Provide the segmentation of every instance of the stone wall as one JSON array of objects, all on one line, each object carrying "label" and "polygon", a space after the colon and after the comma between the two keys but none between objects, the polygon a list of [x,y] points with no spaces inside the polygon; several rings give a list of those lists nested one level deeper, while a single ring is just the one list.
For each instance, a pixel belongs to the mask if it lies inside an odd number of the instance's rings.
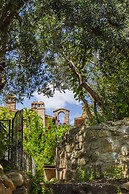
[{"label": "stone wall", "polygon": [[85,171],[92,172],[96,178],[102,177],[106,173],[110,173],[114,169],[121,169],[122,175],[126,178],[128,178],[129,172],[128,173],[129,165],[129,119],[125,119],[120,121],[115,122],[109,121],[105,123],[99,125],[93,126],[88,127],[83,125],[77,128],[74,128],[65,134],[62,139],[58,147],[57,156],[58,154],[58,164],[57,162],[58,169],[59,179],[74,180],[79,178],[78,172],[79,174],[80,169]]},{"label": "stone wall", "polygon": [[121,188],[126,185],[128,185],[129,187],[129,182],[124,184],[122,186],[118,184],[112,183],[93,183],[95,184],[87,183],[64,183],[49,184],[45,184],[45,189],[49,192],[47,193],[54,194],[129,194],[129,191],[127,187]]}]

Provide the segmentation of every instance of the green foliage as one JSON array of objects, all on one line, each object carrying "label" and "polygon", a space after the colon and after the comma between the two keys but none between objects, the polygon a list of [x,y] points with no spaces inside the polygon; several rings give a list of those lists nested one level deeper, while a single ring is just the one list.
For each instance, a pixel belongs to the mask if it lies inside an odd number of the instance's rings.
[{"label": "green foliage", "polygon": [[33,110],[24,109],[24,138],[23,142],[24,150],[28,156],[32,157],[34,159],[36,166],[36,170],[38,174],[39,171],[41,175],[43,171],[43,166],[44,164],[42,160],[42,148],[40,142],[40,136],[42,133],[43,129],[43,125],[42,120],[37,114],[34,110]]},{"label": "green foliage", "polygon": [[31,194],[53,194],[53,192],[51,188],[50,183],[49,183],[48,187],[44,186],[46,185],[42,186],[42,183],[45,181],[40,177],[30,175],[30,178],[32,182],[31,189],[31,191],[30,189]]},{"label": "green foliage", "polygon": [[0,124],[0,159],[2,159],[3,158],[5,153],[7,149],[10,144],[9,140],[8,139],[8,131],[9,133],[8,128],[9,122],[11,122],[12,117],[13,119],[14,113],[10,112],[7,108],[1,108],[0,113],[0,119],[1,123]]},{"label": "green foliage", "polygon": [[6,138],[7,134],[6,130],[4,130],[0,125],[0,159],[2,159],[6,151],[7,147],[7,139]]},{"label": "green foliage", "polygon": [[33,194],[44,194],[44,191],[43,191],[41,186],[40,185],[41,182],[43,182],[43,176],[40,175],[39,177],[38,174],[36,176],[32,176],[30,173],[29,176],[31,180],[31,188],[30,192]]},{"label": "green foliage", "polygon": [[8,108],[4,107],[3,106],[0,110],[0,120],[8,120],[13,118],[15,113],[10,111]]},{"label": "green foliage", "polygon": [[107,117],[108,117],[111,119],[122,119],[129,116],[129,109],[128,86],[128,79],[125,71],[125,77],[119,72],[120,74],[117,73],[117,75],[111,74],[112,75],[108,78],[111,80],[107,80],[109,79],[105,77],[107,76],[103,76],[98,79],[98,83],[100,83],[99,88],[98,88],[102,96],[104,97],[105,101]]},{"label": "green foliage", "polygon": [[93,180],[94,178],[93,172],[90,170],[91,171],[86,170],[88,171],[81,170],[80,180],[81,182],[85,182],[89,180]]},{"label": "green foliage", "polygon": [[123,172],[122,168],[117,166],[118,167],[112,167],[102,172],[102,173],[97,170],[98,169],[94,170],[92,167],[87,169],[78,168],[75,173],[74,178],[75,181],[84,182],[85,182],[97,179],[99,178],[108,180],[112,179],[113,180],[119,180],[124,179]]},{"label": "green foliage", "polygon": [[42,188],[42,193],[45,194],[53,194],[53,191],[51,187],[50,189],[50,183],[48,187],[49,188]]},{"label": "green foliage", "polygon": [[92,169],[85,169],[85,170],[80,168],[78,169],[77,170],[74,177],[75,181],[84,182],[90,181],[94,179],[95,179],[95,177]]},{"label": "green foliage", "polygon": [[121,189],[118,185],[117,190],[117,194],[121,194],[122,192],[121,193]]},{"label": "green foliage", "polygon": [[[86,99],[87,98],[91,97],[96,100],[98,105],[100,106],[100,101],[96,96],[95,91],[101,97],[101,101],[104,101],[104,107],[107,118],[120,119],[129,115],[129,108],[128,104],[129,100],[127,94],[129,90],[128,77],[128,55],[129,57],[128,48],[128,34],[125,29],[128,29],[128,14],[127,1],[121,2],[117,1],[105,2],[101,3],[101,1],[67,1],[59,2],[59,6],[55,7],[54,3],[51,5],[54,12],[51,16],[47,17],[47,21],[52,21],[50,26],[46,24],[46,33],[49,38],[43,40],[40,46],[45,44],[47,48],[50,52],[45,58],[48,70],[51,74],[56,86],[62,84],[64,88],[68,87],[71,88],[77,98],[81,100],[82,93]],[[83,86],[84,82],[90,86],[91,90],[87,90],[89,89]],[[71,61],[75,65],[71,67]],[[61,73],[63,70],[64,74]]]},{"label": "green foliage", "polygon": [[43,126],[42,119],[38,116],[36,112],[32,110],[29,110],[25,109],[24,114],[25,121],[24,136],[24,149],[26,153],[34,159],[37,169],[37,171],[39,171],[43,172],[43,168],[44,164],[51,164],[49,165],[55,164],[56,147],[58,142],[62,136],[69,128],[67,125],[58,126],[54,125],[51,119],[50,118],[49,125],[49,126],[44,128]]},{"label": "green foliage", "polygon": [[90,118],[86,118],[85,120],[85,124],[89,126],[96,125],[100,123],[105,122],[108,120],[110,120],[110,117],[108,117],[102,114],[102,112],[98,112],[97,115],[97,119],[95,115],[92,116],[92,122],[88,119]]},{"label": "green foliage", "polygon": [[102,174],[103,178],[108,179],[119,180],[124,178],[123,173],[123,171],[121,167],[112,167],[106,171],[105,170]]},{"label": "green foliage", "polygon": [[37,115],[37,113],[33,110],[24,109],[24,126],[25,124],[24,131],[24,150],[26,154],[33,158],[35,163],[36,168],[36,172],[35,177],[31,175],[32,183],[32,190],[31,192],[35,194],[39,194],[44,193],[42,194],[47,194],[51,193],[50,190],[46,189],[44,190],[40,185],[41,181],[42,183],[44,179],[43,171],[44,167],[44,164],[51,165],[55,164],[56,148],[57,144],[62,136],[69,128],[67,125],[58,126],[58,127],[54,125],[51,119],[49,121],[49,126],[47,127],[43,127],[43,123],[41,117]]}]

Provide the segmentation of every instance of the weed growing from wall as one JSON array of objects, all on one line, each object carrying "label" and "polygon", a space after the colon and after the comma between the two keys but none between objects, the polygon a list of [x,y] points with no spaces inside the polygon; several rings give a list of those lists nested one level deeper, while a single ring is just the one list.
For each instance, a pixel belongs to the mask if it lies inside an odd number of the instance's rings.
[{"label": "weed growing from wall", "polygon": [[110,179],[119,180],[124,178],[123,173],[123,171],[121,167],[111,167],[111,168],[107,170],[102,173],[102,177],[106,179]]}]

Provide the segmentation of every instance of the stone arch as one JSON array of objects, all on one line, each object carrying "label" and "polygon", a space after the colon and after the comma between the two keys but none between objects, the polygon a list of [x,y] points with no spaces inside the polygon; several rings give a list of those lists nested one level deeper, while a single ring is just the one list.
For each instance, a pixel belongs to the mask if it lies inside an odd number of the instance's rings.
[{"label": "stone arch", "polygon": [[59,115],[60,113],[64,113],[64,123],[69,124],[69,113],[70,111],[66,109],[62,108],[58,109],[54,111],[53,110],[54,118],[56,118],[56,120],[59,120]]}]

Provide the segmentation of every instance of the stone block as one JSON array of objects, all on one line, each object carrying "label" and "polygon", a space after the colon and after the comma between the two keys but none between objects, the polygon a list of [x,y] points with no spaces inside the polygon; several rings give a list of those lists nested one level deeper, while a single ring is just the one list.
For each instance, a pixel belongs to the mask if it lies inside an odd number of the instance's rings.
[{"label": "stone block", "polygon": [[28,194],[27,189],[23,186],[19,187],[12,193],[15,194]]},{"label": "stone block", "polygon": [[77,160],[76,161],[75,159],[71,161],[71,167],[72,169],[76,169],[78,165]]},{"label": "stone block", "polygon": [[111,139],[110,141],[107,137],[107,139],[100,140],[101,151],[104,153],[114,152],[113,151],[113,140]]},{"label": "stone block", "polygon": [[116,153],[102,153],[101,155],[100,153],[99,160],[100,161],[106,163],[115,163],[118,159],[118,154]]},{"label": "stone block", "polygon": [[83,135],[79,135],[81,136],[78,136],[78,142],[80,142],[84,141],[84,139]]},{"label": "stone block", "polygon": [[122,136],[122,134],[125,135],[129,135],[129,126],[121,126],[118,131],[120,135],[121,134]]},{"label": "stone block", "polygon": [[129,155],[129,145],[126,144],[122,146],[121,149],[121,153],[124,157],[125,156]]},{"label": "stone block", "polygon": [[78,159],[78,165],[80,166],[84,166],[86,163],[86,159],[84,158],[80,158],[82,159]]},{"label": "stone block", "polygon": [[123,184],[122,183],[121,188],[126,190],[129,191],[129,182],[127,182]]},{"label": "stone block", "polygon": [[66,147],[66,152],[69,153],[72,149],[71,145],[67,144]]},{"label": "stone block", "polygon": [[66,165],[66,157],[65,159],[61,159],[59,162],[58,166],[60,167],[58,168],[64,168]]},{"label": "stone block", "polygon": [[78,144],[75,144],[75,150],[77,150],[77,151],[82,149],[82,143],[79,142]]},{"label": "stone block", "polygon": [[11,191],[14,191],[16,187],[15,186],[11,179],[10,179],[5,175],[2,176],[2,181],[5,187],[10,188]]},{"label": "stone block", "polygon": [[90,155],[90,161],[94,163],[95,162],[97,162],[98,158],[99,160],[100,152],[96,151],[94,152]]},{"label": "stone block", "polygon": [[12,190],[10,188],[6,188],[3,184],[0,183],[0,194],[12,194]]},{"label": "stone block", "polygon": [[3,174],[3,168],[1,164],[0,165],[0,178]]},{"label": "stone block", "polygon": [[15,187],[22,186],[24,182],[24,177],[22,176],[23,175],[17,172],[12,172],[6,175],[9,177],[7,178],[12,179],[10,180],[14,183]]}]

